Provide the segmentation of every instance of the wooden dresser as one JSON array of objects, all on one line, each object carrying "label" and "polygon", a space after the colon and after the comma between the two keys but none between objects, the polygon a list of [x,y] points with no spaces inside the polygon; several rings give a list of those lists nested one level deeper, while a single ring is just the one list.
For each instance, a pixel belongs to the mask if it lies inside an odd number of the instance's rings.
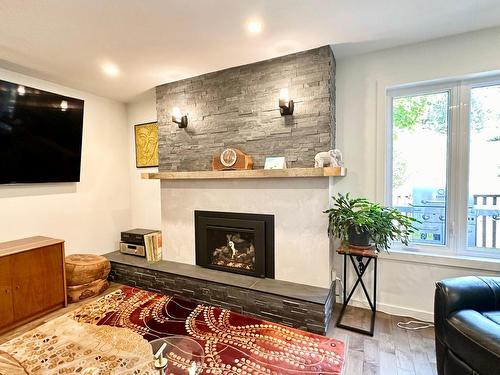
[{"label": "wooden dresser", "polygon": [[37,236],[18,240],[0,243],[0,332],[6,331],[16,326],[27,322],[59,308],[66,306],[66,298],[64,241],[47,237]]}]

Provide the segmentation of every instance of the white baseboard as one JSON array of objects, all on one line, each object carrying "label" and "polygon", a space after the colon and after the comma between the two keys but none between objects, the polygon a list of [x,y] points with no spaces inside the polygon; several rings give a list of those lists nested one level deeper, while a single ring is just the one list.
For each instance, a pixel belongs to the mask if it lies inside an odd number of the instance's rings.
[{"label": "white baseboard", "polygon": [[[414,309],[388,304],[377,302],[377,310],[388,314],[405,317],[409,317],[428,322],[434,322],[434,313],[426,311]],[[349,304],[353,306],[368,309],[370,308],[367,301],[356,300],[352,298]],[[342,303],[341,298],[337,296],[337,303]]]}]

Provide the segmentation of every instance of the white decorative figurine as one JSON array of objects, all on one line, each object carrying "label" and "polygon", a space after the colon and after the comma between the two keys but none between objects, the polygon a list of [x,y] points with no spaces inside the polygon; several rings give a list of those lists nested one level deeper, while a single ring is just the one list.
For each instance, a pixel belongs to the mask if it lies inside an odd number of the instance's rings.
[{"label": "white decorative figurine", "polygon": [[337,149],[333,149],[335,150],[330,150],[326,152],[319,152],[315,157],[315,168],[322,168],[328,165],[331,167],[343,167],[343,160],[341,151]]}]

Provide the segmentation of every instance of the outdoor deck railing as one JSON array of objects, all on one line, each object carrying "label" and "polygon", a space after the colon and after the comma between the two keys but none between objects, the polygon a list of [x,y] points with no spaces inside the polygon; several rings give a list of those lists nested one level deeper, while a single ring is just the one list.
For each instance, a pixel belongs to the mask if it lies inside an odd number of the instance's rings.
[{"label": "outdoor deck railing", "polygon": [[[500,244],[500,194],[475,194],[472,201],[473,205],[469,208],[468,215],[468,221],[474,225],[474,237],[470,239],[469,246],[474,246],[480,248],[497,248]],[[398,210],[408,216],[413,216],[414,207],[411,205],[407,206],[395,206]]]},{"label": "outdoor deck railing", "polygon": [[500,195],[496,194],[478,194],[473,196],[473,208],[476,218],[476,247],[489,247],[496,248],[498,243],[497,240],[498,229],[500,225]]}]

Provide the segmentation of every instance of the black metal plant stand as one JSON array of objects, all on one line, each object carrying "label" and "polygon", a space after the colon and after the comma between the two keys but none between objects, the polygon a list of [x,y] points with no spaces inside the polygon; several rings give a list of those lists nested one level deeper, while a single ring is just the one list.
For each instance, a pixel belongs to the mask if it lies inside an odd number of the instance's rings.
[{"label": "black metal plant stand", "polygon": [[[338,253],[344,255],[343,278],[344,282],[343,289],[343,305],[338,319],[336,325],[337,327],[353,331],[362,334],[373,336],[376,313],[376,300],[377,278],[377,253],[372,249],[344,248],[339,248]],[[347,306],[356,289],[360,285],[361,285],[372,312],[371,317],[370,329],[368,330],[346,325],[341,323],[343,317]],[[363,280],[363,276],[372,260],[373,258],[373,266],[374,270],[373,275],[373,300],[371,299]],[[347,271],[347,260],[349,257],[358,278],[346,298],[347,290],[347,281],[346,277]]]}]

